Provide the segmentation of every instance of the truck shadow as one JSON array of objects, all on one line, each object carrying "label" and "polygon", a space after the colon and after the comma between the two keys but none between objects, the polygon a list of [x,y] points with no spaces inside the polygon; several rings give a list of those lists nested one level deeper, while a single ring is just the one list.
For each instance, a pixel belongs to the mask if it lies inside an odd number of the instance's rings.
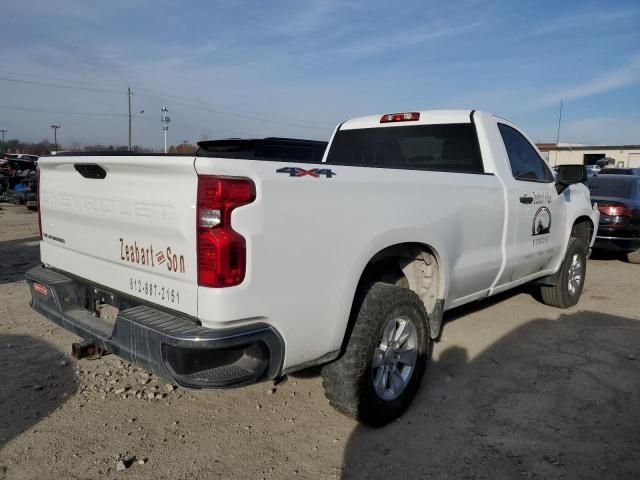
[{"label": "truck shadow", "polygon": [[428,368],[420,392],[408,412],[396,422],[381,429],[358,426],[349,438],[343,461],[343,478],[581,478],[640,478],[640,401],[640,358],[636,360],[640,343],[640,320],[585,311],[561,316],[559,320],[537,319],[511,332],[473,359],[469,359],[465,348],[454,346],[447,348]]},{"label": "truck shadow", "polygon": [[591,254],[590,259],[595,261],[602,260],[616,260],[626,262],[626,254],[622,252],[611,251],[602,249],[594,249]]},{"label": "truck shadow", "polygon": [[[525,285],[526,286],[517,287],[490,297],[469,303],[445,312],[443,318],[441,332],[439,339],[445,330],[447,324],[455,321],[473,313],[485,309],[509,299],[514,296],[524,293],[531,295],[535,298],[538,294],[536,288],[531,286]],[[292,378],[311,378],[320,377],[322,373],[322,366],[312,367],[289,374]]]},{"label": "truck shadow", "polygon": [[503,302],[511,298],[520,294],[527,294],[535,298],[538,296],[538,289],[532,285],[523,285],[479,300],[468,303],[445,312],[443,317],[442,330],[446,329],[446,324],[454,321],[476,312],[486,309]]},{"label": "truck shadow", "polygon": [[76,391],[76,385],[73,366],[66,361],[64,355],[46,342],[27,335],[5,335],[0,335],[0,449],[12,439],[27,430],[61,406]]},{"label": "truck shadow", "polygon": [[12,283],[24,280],[24,273],[31,268],[40,264],[39,237],[30,237],[21,239],[0,242],[0,284]]}]

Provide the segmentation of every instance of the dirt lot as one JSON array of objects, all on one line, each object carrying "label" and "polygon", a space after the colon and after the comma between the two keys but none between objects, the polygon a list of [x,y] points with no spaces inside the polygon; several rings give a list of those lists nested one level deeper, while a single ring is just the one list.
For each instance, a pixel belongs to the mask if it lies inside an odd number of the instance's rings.
[{"label": "dirt lot", "polygon": [[201,393],[169,389],[165,383],[113,357],[75,362],[67,355],[77,338],[31,311],[23,273],[38,262],[37,216],[22,207],[0,205],[0,479],[58,478],[62,479],[115,478],[386,478],[640,478],[640,267],[612,258],[590,259],[586,288],[579,306],[562,312],[540,304],[524,289],[448,313],[442,340],[436,346],[422,388],[410,411],[398,421],[382,430],[367,429],[333,411],[324,397],[318,371],[294,377],[276,388],[266,383],[242,389]]}]

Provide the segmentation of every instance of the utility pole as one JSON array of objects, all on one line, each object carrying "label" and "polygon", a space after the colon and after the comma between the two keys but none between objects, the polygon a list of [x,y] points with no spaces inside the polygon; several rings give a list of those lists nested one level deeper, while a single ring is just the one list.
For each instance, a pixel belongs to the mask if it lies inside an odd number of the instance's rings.
[{"label": "utility pole", "polygon": [[131,100],[132,92],[129,86],[128,89],[128,148],[130,152],[132,149],[132,123],[131,104]]},{"label": "utility pole", "polygon": [[[0,131],[2,134],[2,148],[5,149],[5,133],[8,131],[5,129],[0,129]],[[3,149],[0,149],[0,153],[2,150]]]},{"label": "utility pole", "polygon": [[560,105],[557,134],[556,144],[556,148],[555,153],[556,151],[555,160],[555,165],[557,166],[558,147],[560,136],[561,125],[562,113],[563,105],[563,101],[561,98]]},{"label": "utility pole", "polygon": [[164,153],[167,154],[167,137],[168,125],[170,121],[170,117],[168,115],[168,110],[166,107],[162,107],[161,110],[161,122],[163,127],[164,141]]},{"label": "utility pole", "polygon": [[55,125],[51,125],[52,130],[53,128],[54,134],[54,150],[57,150],[57,128],[58,130],[61,126],[62,125],[57,125],[53,124]]}]

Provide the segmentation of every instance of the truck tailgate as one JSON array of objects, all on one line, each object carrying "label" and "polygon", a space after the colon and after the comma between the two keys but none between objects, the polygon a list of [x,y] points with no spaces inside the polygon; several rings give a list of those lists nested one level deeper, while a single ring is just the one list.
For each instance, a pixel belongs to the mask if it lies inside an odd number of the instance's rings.
[{"label": "truck tailgate", "polygon": [[40,210],[42,226],[41,259],[43,263],[114,290],[191,315],[197,315],[197,281],[195,208],[197,188],[197,179],[193,157],[128,156],[54,156],[40,159]]}]

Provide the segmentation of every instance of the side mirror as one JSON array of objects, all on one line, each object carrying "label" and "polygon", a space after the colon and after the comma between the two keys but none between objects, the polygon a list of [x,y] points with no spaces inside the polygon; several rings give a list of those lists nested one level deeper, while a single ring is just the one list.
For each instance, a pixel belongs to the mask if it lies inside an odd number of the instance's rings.
[{"label": "side mirror", "polygon": [[556,188],[559,194],[566,189],[569,185],[579,183],[586,183],[588,176],[586,167],[583,165],[561,165],[557,167]]}]

